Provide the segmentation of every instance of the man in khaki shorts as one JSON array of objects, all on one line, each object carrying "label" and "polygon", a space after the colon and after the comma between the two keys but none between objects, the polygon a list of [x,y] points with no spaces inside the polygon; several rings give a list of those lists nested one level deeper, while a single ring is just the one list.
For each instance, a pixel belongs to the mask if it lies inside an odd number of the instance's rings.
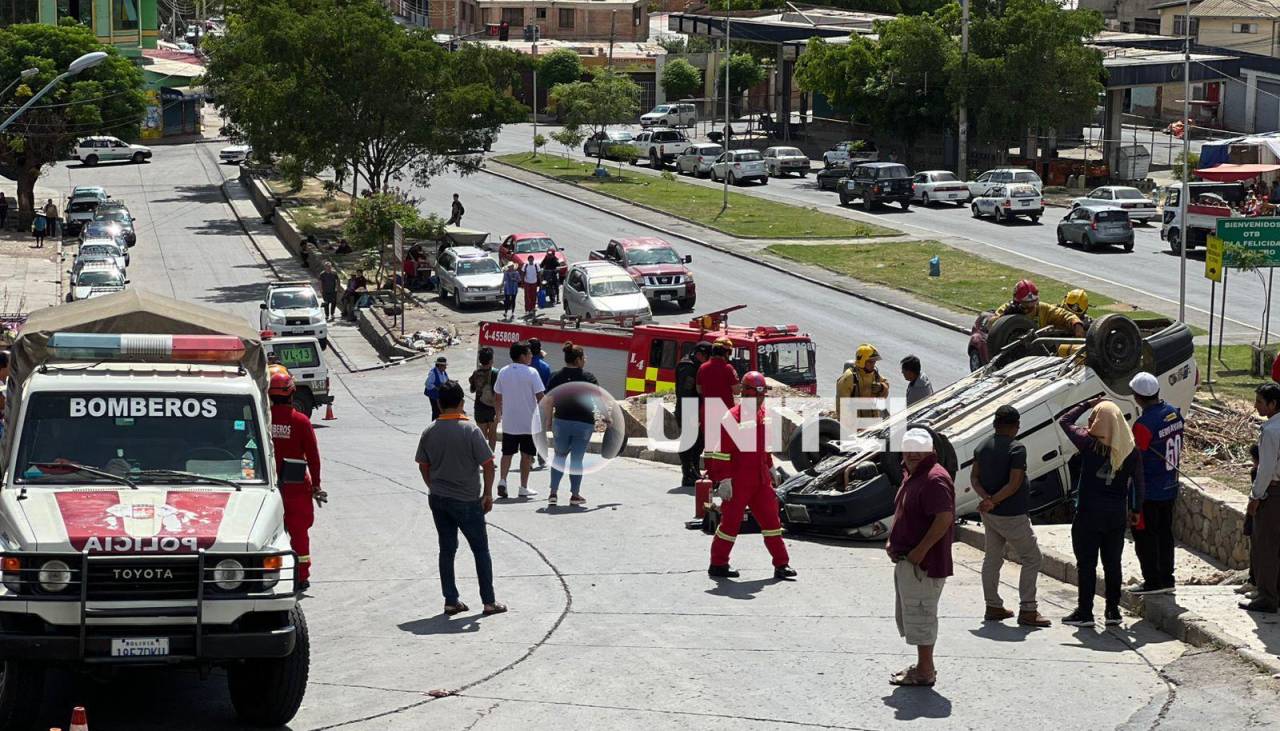
[{"label": "man in khaki shorts", "polygon": [[917,663],[891,676],[890,684],[908,686],[933,686],[936,680],[933,652],[938,632],[938,606],[945,579],[953,573],[951,548],[954,537],[955,496],[952,479],[935,455],[932,436],[927,430],[915,428],[907,431],[901,444],[905,473],[903,483],[895,498],[894,521],[886,549],[895,566],[895,616],[899,633],[909,644],[917,647]]},{"label": "man in khaki shorts", "polygon": [[1026,480],[1026,449],[1016,438],[1020,427],[1020,414],[1012,405],[998,407],[993,420],[994,433],[978,446],[971,470],[971,485],[982,501],[979,508],[985,532],[985,556],[982,569],[982,580],[986,604],[985,621],[1000,621],[1013,617],[1013,612],[1005,608],[999,593],[1000,574],[1007,545],[1021,564],[1019,587],[1020,604],[1017,623],[1029,627],[1048,627],[1051,623],[1038,612],[1036,584],[1042,557],[1030,520]]}]

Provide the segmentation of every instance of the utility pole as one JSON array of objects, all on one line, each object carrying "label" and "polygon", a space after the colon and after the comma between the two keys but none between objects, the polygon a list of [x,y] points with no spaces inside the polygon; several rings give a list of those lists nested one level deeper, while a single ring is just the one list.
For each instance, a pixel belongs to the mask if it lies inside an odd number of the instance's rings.
[{"label": "utility pole", "polygon": [[[533,138],[537,139],[538,107],[537,78],[536,64],[532,69],[533,88],[533,97],[532,101],[533,121]],[[536,44],[533,44],[533,54],[536,58]],[[534,154],[537,155],[537,146],[535,142],[534,149]]]},{"label": "utility pole", "polygon": [[[724,87],[723,91],[725,96],[725,123],[723,139],[725,154],[729,151],[730,134],[731,130],[730,123],[730,87],[729,83],[730,61],[730,0],[726,0],[725,5],[724,61],[725,69]],[[728,175],[727,169],[723,179],[723,189],[722,212],[727,210],[729,204]]]},{"label": "utility pole", "polygon": [[1184,91],[1182,129],[1183,147],[1182,183],[1179,193],[1179,206],[1181,226],[1179,232],[1179,320],[1185,322],[1186,296],[1186,258],[1189,186],[1190,124],[1189,120],[1191,88],[1189,76],[1190,68],[1191,24],[1191,0],[1186,0],[1184,8],[1184,64],[1183,68],[1184,84]]},{"label": "utility pole", "polygon": [[612,71],[613,67],[613,52],[615,39],[616,17],[616,10],[611,11],[610,38],[608,65],[609,70]]},{"label": "utility pole", "polygon": [[969,0],[961,0],[962,16],[961,50],[962,54],[962,89],[958,112],[958,154],[957,175],[962,180],[967,180],[967,86],[968,80],[967,71],[969,24]]}]

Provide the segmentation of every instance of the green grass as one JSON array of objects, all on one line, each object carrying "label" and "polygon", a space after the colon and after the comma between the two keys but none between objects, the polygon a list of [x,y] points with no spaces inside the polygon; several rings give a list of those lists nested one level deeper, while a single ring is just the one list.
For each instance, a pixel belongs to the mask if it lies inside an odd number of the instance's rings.
[{"label": "green grass", "polygon": [[672,214],[738,237],[787,239],[812,238],[830,238],[847,239],[899,235],[897,230],[820,212],[815,209],[789,205],[735,192],[730,193],[728,210],[721,214],[723,196],[720,190],[673,179],[619,169],[616,165],[606,165],[611,177],[603,179],[593,177],[594,163],[576,161],[549,154],[533,155],[527,153],[498,156],[499,161]]},{"label": "green grass", "polygon": [[1251,346],[1247,344],[1228,344],[1223,347],[1220,359],[1216,346],[1213,350],[1214,359],[1212,373],[1208,370],[1208,346],[1197,346],[1195,350],[1201,378],[1200,393],[1205,393],[1211,386],[1204,381],[1211,375],[1213,394],[1219,398],[1240,399],[1253,403],[1255,388],[1270,380],[1269,375],[1260,377],[1250,375]]},{"label": "green grass", "polygon": [[[1013,287],[1018,280],[1029,276],[1036,281],[1043,301],[1057,303],[1074,285],[1033,274],[984,259],[934,241],[851,244],[774,244],[767,251],[791,260],[821,267],[852,278],[905,291],[919,298],[960,312],[973,313],[994,309],[1009,300]],[[1121,312],[1136,318],[1161,317],[1155,313],[1144,311],[1095,292],[1089,292],[1090,312],[1095,318],[1110,312]],[[934,255],[941,259],[941,277],[928,277],[929,261]]]}]

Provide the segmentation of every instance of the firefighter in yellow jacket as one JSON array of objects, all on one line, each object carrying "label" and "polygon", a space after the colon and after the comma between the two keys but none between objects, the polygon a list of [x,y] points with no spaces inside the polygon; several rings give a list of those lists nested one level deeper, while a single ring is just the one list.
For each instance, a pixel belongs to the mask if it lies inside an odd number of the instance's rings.
[{"label": "firefighter in yellow jacket", "polygon": [[[848,398],[887,398],[890,383],[880,375],[876,367],[881,358],[878,352],[872,345],[864,343],[857,348],[853,365],[838,378],[836,384],[836,413],[838,419],[841,411],[841,402]],[[858,409],[857,417],[870,418],[887,415],[886,411],[871,409]]]},{"label": "firefighter in yellow jacket", "polygon": [[1023,279],[1015,285],[1012,301],[1001,306],[995,312],[995,318],[1008,314],[1021,314],[1036,319],[1038,328],[1052,327],[1072,334],[1077,337],[1085,337],[1085,326],[1078,316],[1064,307],[1040,302],[1037,286],[1031,280]]}]

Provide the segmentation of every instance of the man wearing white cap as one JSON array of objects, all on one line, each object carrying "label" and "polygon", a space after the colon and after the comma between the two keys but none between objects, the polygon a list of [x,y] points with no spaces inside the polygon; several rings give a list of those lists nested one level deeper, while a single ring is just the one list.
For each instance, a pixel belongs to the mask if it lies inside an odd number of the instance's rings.
[{"label": "man wearing white cap", "polygon": [[917,647],[917,663],[891,676],[891,684],[909,686],[933,686],[936,680],[933,652],[938,630],[938,606],[945,579],[953,573],[951,547],[954,535],[955,492],[951,476],[939,462],[934,452],[933,437],[927,430],[915,428],[907,430],[902,442],[903,482],[895,498],[894,522],[886,548],[895,565],[895,616],[899,633],[909,644]]},{"label": "man wearing white cap", "polygon": [[1173,525],[1174,507],[1178,489],[1178,469],[1185,425],[1180,411],[1160,398],[1158,379],[1150,373],[1141,371],[1131,379],[1129,385],[1141,413],[1132,426],[1135,446],[1141,458],[1145,487],[1140,523],[1131,529],[1143,576],[1142,584],[1129,589],[1134,594],[1170,593],[1174,590],[1174,546]]}]

